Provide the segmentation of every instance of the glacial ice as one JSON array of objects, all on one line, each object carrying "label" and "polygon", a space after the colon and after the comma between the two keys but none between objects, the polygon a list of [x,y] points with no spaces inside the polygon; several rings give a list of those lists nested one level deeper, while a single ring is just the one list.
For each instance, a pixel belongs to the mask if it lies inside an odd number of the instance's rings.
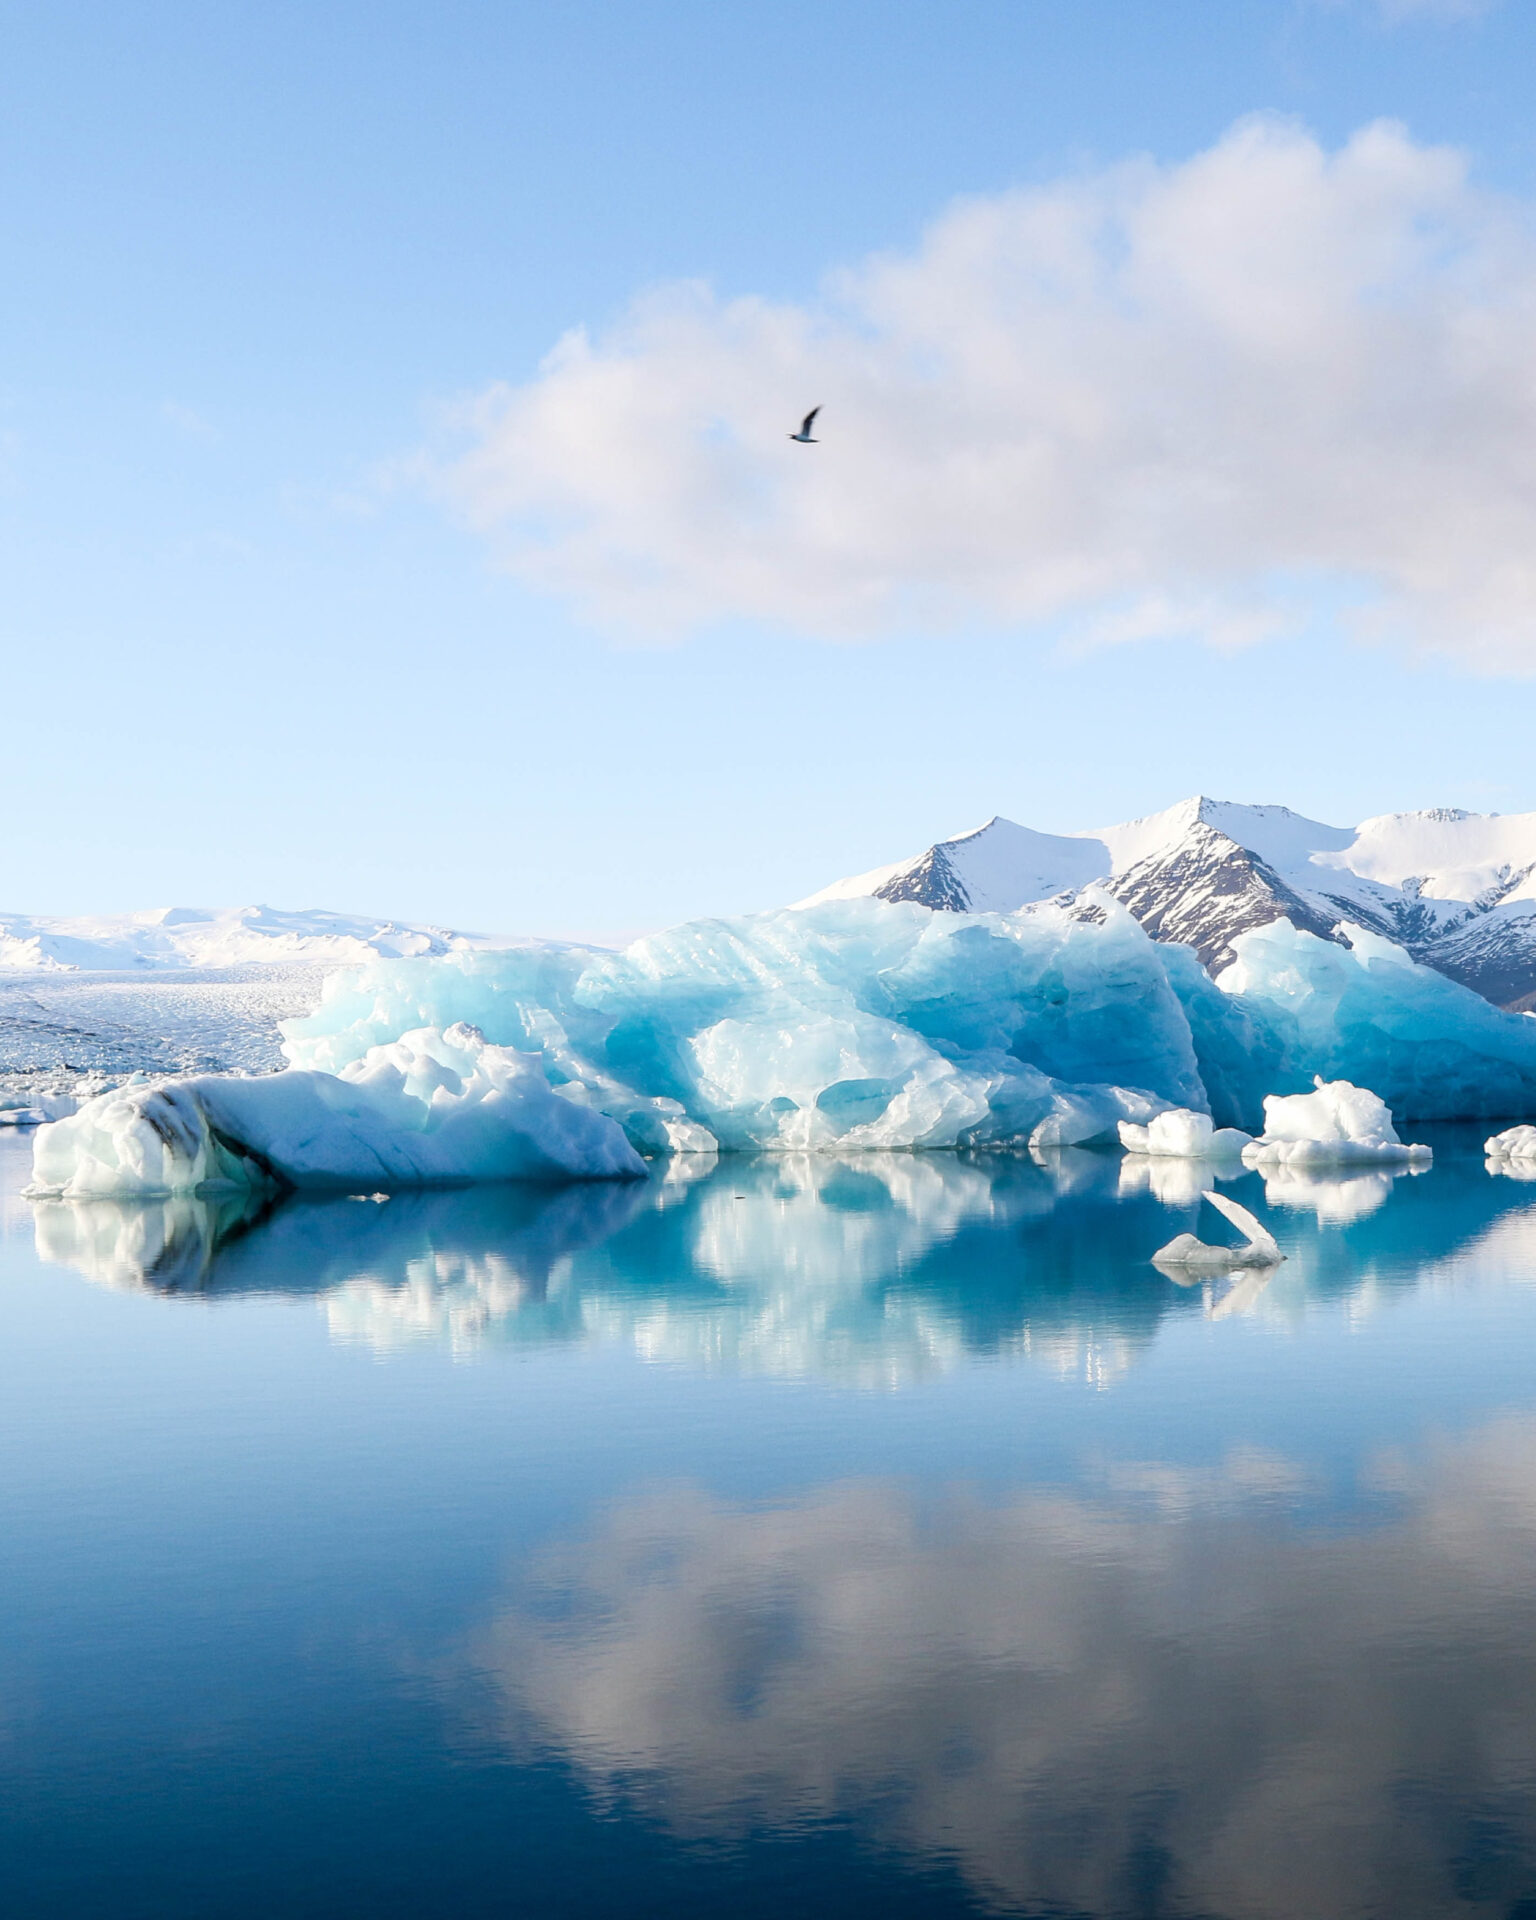
[{"label": "glacial ice", "polygon": [[1485,1141],[1485,1153],[1492,1159],[1525,1161],[1536,1163],[1536,1125],[1523,1124],[1504,1130]]},{"label": "glacial ice", "polygon": [[696,922],[640,940],[623,952],[458,953],[434,962],[381,962],[332,980],[315,1015],[284,1024],[286,1054],[296,1066],[336,1071],[404,1027],[470,1021],[498,1044],[541,1051],[549,1079],[565,1097],[615,1118],[642,1153],[692,1146],[797,1150],[946,1147],[1029,1142],[1040,1147],[1113,1137],[1120,1119],[1144,1123],[1169,1105],[1205,1105],[1189,1024],[1154,946],[1126,911],[1106,896],[1083,913],[1051,907],[1014,915],[954,915],[903,902],[851,900],[739,919]]},{"label": "glacial ice", "polygon": [[915,903],[854,899],[731,920],[699,921],[643,939],[617,955],[558,948],[457,953],[435,961],[380,961],[331,980],[315,1015],[283,1025],[292,1064],[333,1071],[405,1029],[470,1021],[497,1043],[542,1053],[547,1074],[563,1095],[616,1118],[642,1154],[696,1147],[810,1149],[1073,1143],[1114,1136],[1117,1120],[1143,1125],[1171,1106],[1210,1116],[1213,1129],[1257,1130],[1265,1095],[1305,1092],[1317,1076],[1371,1087],[1404,1118],[1451,1118],[1536,1112],[1536,1022],[1502,1012],[1378,938],[1352,929],[1345,947],[1278,923],[1238,936],[1235,963],[1214,983],[1188,949],[1152,943],[1119,902],[1090,888],[1072,908],[1049,904],[1006,915],[933,912]]},{"label": "glacial ice", "polygon": [[1237,1157],[1252,1142],[1252,1136],[1236,1128],[1215,1128],[1208,1114],[1177,1108],[1156,1116],[1144,1126],[1122,1121],[1118,1128],[1120,1142],[1128,1153],[1196,1160]]},{"label": "glacial ice", "polygon": [[[1220,976],[1210,997],[1185,986],[1197,1056],[1213,1055],[1231,1077],[1241,1115],[1256,1115],[1259,1095],[1303,1090],[1316,1076],[1372,1088],[1393,1112],[1411,1120],[1502,1118],[1536,1111],[1536,1021],[1495,1008],[1472,991],[1411,960],[1401,947],[1348,924],[1340,928],[1349,945],[1340,946],[1278,921],[1240,935],[1233,943],[1237,958]],[[1233,1014],[1250,1024],[1237,1048],[1228,1023]],[[1259,1069],[1257,1074],[1233,1067],[1233,1054],[1245,1054]]]},{"label": "glacial ice", "polygon": [[1225,1272],[1235,1267],[1269,1267],[1283,1262],[1284,1256],[1274,1238],[1252,1213],[1235,1201],[1207,1189],[1201,1196],[1228,1219],[1244,1236],[1244,1243],[1236,1248],[1202,1243],[1193,1233],[1182,1233],[1152,1256],[1154,1264],[1163,1267]]},{"label": "glacial ice", "polygon": [[34,1093],[27,1100],[9,1104],[0,1095],[0,1126],[30,1128],[72,1115],[78,1108],[79,1102],[72,1094]]},{"label": "glacial ice", "polygon": [[[698,921],[638,941],[620,954],[545,944],[373,962],[330,978],[314,1014],[282,1023],[289,1070],[264,1081],[208,1076],[95,1102],[38,1136],[38,1183],[54,1192],[183,1191],[203,1180],[246,1179],[264,1162],[295,1184],[369,1185],[636,1173],[641,1155],[760,1149],[798,1151],[1073,1145],[1125,1137],[1137,1153],[1215,1155],[1266,1112],[1267,1137],[1249,1150],[1261,1163],[1410,1158],[1390,1120],[1536,1113],[1536,1022],[1502,1012],[1378,938],[1352,930],[1342,947],[1279,923],[1237,937],[1235,962],[1213,983],[1188,949],[1154,944],[1119,902],[1090,888],[1073,902],[980,916],[932,911],[916,903],[853,899],[737,919]],[[1350,1114],[1304,1089],[1317,1081],[1352,1084]]]},{"label": "glacial ice", "polygon": [[643,1176],[645,1167],[614,1121],[554,1094],[536,1056],[489,1044],[471,1028],[461,1025],[444,1030],[417,1029],[370,1048],[338,1074],[292,1069],[266,1077],[200,1076],[173,1082],[133,1084],[95,1098],[74,1115],[39,1129],[34,1146],[33,1192],[68,1197],[194,1194],[201,1190],[285,1184],[302,1189],[362,1190],[515,1179],[539,1181]]},{"label": "glacial ice", "polygon": [[1243,1161],[1251,1167],[1308,1167],[1368,1163],[1428,1164],[1432,1156],[1429,1146],[1404,1144],[1395,1130],[1390,1109],[1376,1093],[1343,1080],[1326,1082],[1318,1075],[1313,1093],[1267,1097],[1264,1102],[1265,1128],[1263,1135],[1243,1149]]}]

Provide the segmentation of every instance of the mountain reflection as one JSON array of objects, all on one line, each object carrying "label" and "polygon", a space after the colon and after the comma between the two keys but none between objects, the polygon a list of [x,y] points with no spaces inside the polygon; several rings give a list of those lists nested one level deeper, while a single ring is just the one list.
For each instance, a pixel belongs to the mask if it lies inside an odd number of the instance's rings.
[{"label": "mountain reflection", "polygon": [[1381,1461],[1373,1476],[1378,1518],[1355,1533],[1301,1523],[1302,1475],[1277,1456],[1243,1451],[1204,1471],[1153,1464],[1112,1470],[1098,1497],[1032,1489],[994,1503],[879,1481],[831,1485],[786,1506],[744,1506],[689,1488],[651,1492],[535,1562],[498,1613],[438,1668],[457,1744],[476,1752],[551,1753],[576,1766],[601,1805],[633,1807],[685,1837],[722,1839],[840,1819],[893,1846],[954,1861],[982,1900],[1003,1910],[1087,1915],[1216,1914],[1246,1919],[1527,1914],[1536,1854],[1536,1419],[1505,1418],[1414,1463]]},{"label": "mountain reflection", "polygon": [[954,1155],[773,1156],[674,1161],[648,1183],[585,1183],[552,1190],[510,1187],[398,1194],[388,1199],[292,1200],[265,1210],[247,1201],[37,1202],[34,1215],[39,1254],[105,1284],[208,1299],[259,1292],[318,1297],[335,1338],[383,1349],[428,1339],[458,1347],[597,1341],[626,1344],[646,1359],[697,1368],[890,1386],[944,1369],[974,1354],[1019,1355],[1067,1376],[1102,1383],[1125,1371],[1171,1313],[1296,1315],[1315,1299],[1416,1285],[1421,1272],[1467,1256],[1502,1222],[1501,1261],[1522,1259],[1536,1276],[1536,1213],[1528,1187],[1487,1177],[1480,1159],[1453,1160],[1418,1178],[1371,1172],[1340,1179],[1221,1170],[1222,1186],[1266,1212],[1289,1257],[1277,1274],[1174,1283],[1150,1266],[1150,1253],[1185,1227],[1202,1228],[1200,1190],[1212,1171],[1068,1149],[1043,1157]]}]

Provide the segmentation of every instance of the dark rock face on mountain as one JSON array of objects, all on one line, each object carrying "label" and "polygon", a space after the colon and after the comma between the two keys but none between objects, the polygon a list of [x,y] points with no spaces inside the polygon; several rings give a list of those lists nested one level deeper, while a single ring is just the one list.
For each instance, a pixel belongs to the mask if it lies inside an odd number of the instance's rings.
[{"label": "dark rock face on mountain", "polygon": [[1536,915],[1525,913],[1498,915],[1491,913],[1471,918],[1444,935],[1414,950],[1417,959],[1467,986],[1495,1004],[1515,1012],[1536,1011]]},{"label": "dark rock face on mountain", "polygon": [[1333,940],[1340,914],[1323,910],[1293,889],[1267,863],[1217,830],[1200,823],[1174,848],[1154,854],[1102,884],[1133,913],[1152,939],[1192,946],[1207,969],[1216,974],[1234,958],[1232,941],[1238,934],[1283,918],[1320,937]]},{"label": "dark rock face on mountain", "polygon": [[1190,945],[1213,974],[1234,958],[1233,943],[1244,932],[1282,918],[1321,938],[1339,940],[1343,921],[1383,937],[1501,1007],[1536,1010],[1536,815],[1476,815],[1452,808],[1378,816],[1353,829],[1334,828],[1274,805],[1250,806],[1196,796],[1156,815],[1084,835],[1042,834],[997,816],[972,832],[937,842],[911,860],[836,884],[812,899],[870,896],[952,912],[1011,911],[1041,900],[1078,897],[1085,887],[1100,886],[1124,903],[1154,939]]},{"label": "dark rock face on mountain", "polygon": [[972,906],[970,893],[954,868],[954,864],[943,845],[935,845],[906,868],[875,889],[874,897],[890,901],[912,901],[932,909],[959,912],[970,911]]}]

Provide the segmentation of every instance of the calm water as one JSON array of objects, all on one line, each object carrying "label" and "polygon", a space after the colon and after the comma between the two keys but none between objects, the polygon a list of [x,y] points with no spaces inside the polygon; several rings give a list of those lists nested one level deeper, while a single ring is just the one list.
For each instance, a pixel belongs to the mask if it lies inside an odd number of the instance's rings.
[{"label": "calm water", "polygon": [[1428,1175],[1227,1188],[1266,1217],[1291,1257],[1274,1279],[1178,1287],[1147,1264],[1157,1245],[1198,1221],[1177,1168],[1138,1186],[1115,1156],[1069,1151],[1051,1165],[947,1156],[740,1160],[649,1186],[291,1204],[262,1221],[197,1207],[29,1206],[25,1141],[0,1142],[6,1201],[0,1287],[0,1905],[7,1917],[826,1915],[1536,1916],[1536,1188],[1486,1173],[1475,1139],[1443,1132]]}]

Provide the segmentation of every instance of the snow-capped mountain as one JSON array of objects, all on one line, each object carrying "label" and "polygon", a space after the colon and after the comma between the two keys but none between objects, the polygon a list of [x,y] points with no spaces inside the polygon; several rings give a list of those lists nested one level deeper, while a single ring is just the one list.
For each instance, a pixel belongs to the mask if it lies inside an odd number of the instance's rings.
[{"label": "snow-capped mountain", "polygon": [[121,915],[62,918],[0,915],[0,970],[33,972],[82,971],[123,972],[150,969],[220,969],[266,963],[333,965],[355,963],[375,957],[425,957],[468,948],[507,946],[509,940],[402,922],[378,920],[318,910],[288,913],[260,906],[214,910],[171,907]]},{"label": "snow-capped mountain", "polygon": [[797,905],[867,895],[957,911],[1007,911],[1098,883],[1124,902],[1154,938],[1191,944],[1214,973],[1227,963],[1236,934],[1280,918],[1327,938],[1344,919],[1377,931],[1502,1007],[1536,1007],[1536,814],[1482,815],[1447,809],[1377,816],[1354,828],[1335,828],[1276,806],[1250,806],[1195,797],[1159,813],[1111,827],[1066,835],[1043,835],[999,817],[909,859],[834,884]]}]

